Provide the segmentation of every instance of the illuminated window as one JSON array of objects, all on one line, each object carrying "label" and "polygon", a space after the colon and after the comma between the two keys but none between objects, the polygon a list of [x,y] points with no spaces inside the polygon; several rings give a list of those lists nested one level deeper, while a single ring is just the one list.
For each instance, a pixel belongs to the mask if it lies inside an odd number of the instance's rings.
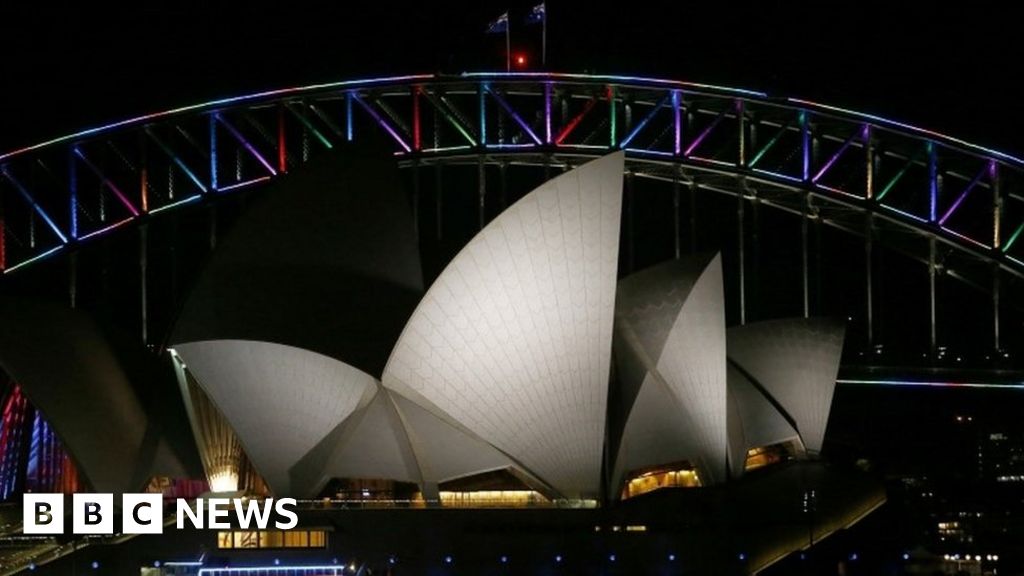
[{"label": "illuminated window", "polygon": [[512,469],[502,469],[473,475],[446,482],[440,486],[439,496],[442,507],[471,508],[501,508],[546,507],[552,504],[550,500],[535,490]]},{"label": "illuminated window", "polygon": [[253,531],[241,531],[239,532],[234,532],[234,548],[238,549],[257,548],[259,547],[258,540],[258,533]]},{"label": "illuminated window", "polygon": [[528,490],[481,490],[464,492],[448,491],[441,491],[439,494],[442,507],[471,508],[504,507],[526,507],[545,506],[550,503],[545,497],[536,491]]},{"label": "illuminated window", "polygon": [[280,531],[268,531],[260,533],[260,541],[259,548],[281,548],[285,546],[284,532]]},{"label": "illuminated window", "polygon": [[636,472],[626,483],[621,494],[622,499],[626,499],[664,488],[692,488],[701,486],[701,481],[698,474],[695,470],[689,469],[687,463],[673,464],[669,469],[658,469]]},{"label": "illuminated window", "polygon": [[218,532],[217,539],[217,547],[221,549],[256,549],[307,548],[325,548],[327,544],[326,531],[320,530],[309,531],[303,530],[286,531],[272,530],[270,531],[250,531]]},{"label": "illuminated window", "polygon": [[745,464],[745,470],[750,471],[770,465],[790,460],[801,451],[800,445],[793,441],[788,441],[770,445],[754,448],[747,452]]},{"label": "illuminated window", "polygon": [[284,532],[284,537],[285,547],[292,548],[300,548],[308,547],[308,533],[304,531],[290,531],[288,532]]},{"label": "illuminated window", "polygon": [[961,538],[964,536],[964,531],[959,522],[955,521],[951,521],[947,522],[940,522],[937,524],[938,530],[938,534],[942,536],[956,537]]}]

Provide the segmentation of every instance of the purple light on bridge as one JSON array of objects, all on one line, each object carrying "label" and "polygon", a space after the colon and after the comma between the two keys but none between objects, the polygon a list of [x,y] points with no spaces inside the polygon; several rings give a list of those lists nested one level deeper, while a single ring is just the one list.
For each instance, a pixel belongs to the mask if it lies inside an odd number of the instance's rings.
[{"label": "purple light on bridge", "polygon": [[684,157],[689,157],[691,154],[715,128],[725,116],[725,111],[723,110],[694,140],[686,149],[683,154]]},{"label": "purple light on bridge", "polygon": [[225,120],[219,113],[215,113],[214,117],[222,125],[251,153],[271,174],[276,176],[278,172],[267,160],[233,125]]},{"label": "purple light on bridge", "polygon": [[507,101],[485,83],[484,88],[494,99],[509,115],[524,132],[538,145],[542,143],[540,139],[536,134],[520,115],[509,105]]},{"label": "purple light on bridge", "polygon": [[[351,99],[358,103],[363,109],[367,111],[376,122],[387,132],[391,135],[391,136],[407,153],[412,151],[412,149],[397,132],[397,131],[388,124],[375,109],[363,100],[363,98],[354,92],[350,92]],[[349,121],[349,128],[353,124]]]}]

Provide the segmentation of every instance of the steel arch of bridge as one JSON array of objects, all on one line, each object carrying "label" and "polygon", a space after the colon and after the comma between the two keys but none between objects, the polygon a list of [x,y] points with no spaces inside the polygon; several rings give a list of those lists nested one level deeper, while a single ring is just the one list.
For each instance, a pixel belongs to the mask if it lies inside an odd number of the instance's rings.
[{"label": "steel arch of bridge", "polygon": [[[949,274],[993,293],[996,349],[998,346],[1000,276],[1024,277],[1024,242],[1017,242],[1024,228],[1024,160],[938,133],[875,116],[793,98],[772,98],[760,92],[701,84],[634,77],[546,73],[467,73],[459,75],[414,75],[314,85],[229,98],[135,118],[66,136],[0,155],[0,269],[7,273],[133,222],[142,222],[161,212],[269,180],[368,129],[379,130],[392,144],[403,166],[455,163],[489,164],[538,164],[564,167],[618,148],[626,151],[629,174],[672,182],[678,206],[681,188],[705,189],[737,195],[740,230],[745,202],[757,202],[801,215],[804,226],[804,311],[808,313],[806,222],[816,220],[865,237],[869,338],[871,311],[871,249],[875,237],[907,238],[907,251],[928,266],[931,288],[933,349],[935,345],[935,275]],[[676,213],[676,252],[681,241]],[[485,192],[485,178],[480,178],[481,203]]]}]

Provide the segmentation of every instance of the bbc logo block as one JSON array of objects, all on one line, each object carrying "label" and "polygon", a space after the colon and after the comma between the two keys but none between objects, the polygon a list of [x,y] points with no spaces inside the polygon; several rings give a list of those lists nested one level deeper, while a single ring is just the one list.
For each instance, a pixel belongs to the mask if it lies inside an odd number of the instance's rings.
[{"label": "bbc logo block", "polygon": [[23,498],[23,534],[62,534],[64,530],[64,494],[43,494],[25,494]]},{"label": "bbc logo block", "polygon": [[73,495],[72,526],[74,534],[113,534],[114,529],[113,517],[114,513],[113,506],[113,494],[76,493]]},{"label": "bbc logo block", "polygon": [[[109,493],[77,493],[70,496],[72,533],[86,535],[134,534],[163,534],[165,522],[171,522],[164,514],[164,496],[159,493],[125,493],[121,495],[120,506],[115,508],[114,495]],[[255,529],[264,530],[271,524],[278,530],[290,530],[298,524],[298,516],[294,509],[298,504],[294,498],[255,500],[244,498],[198,498],[194,502],[179,497],[175,504],[174,524],[178,530],[190,525],[195,529],[227,529],[233,525],[228,519],[234,511],[237,525],[244,530],[255,524]],[[65,506],[69,495],[29,493],[23,495],[23,534],[64,534]]]},{"label": "bbc logo block", "polygon": [[145,493],[129,494],[125,493],[122,500],[122,532],[126,534],[163,534],[163,495],[158,493]]},{"label": "bbc logo block", "polygon": [[[114,508],[114,495],[107,493],[82,493],[72,495],[71,523],[73,534],[90,535],[109,535],[115,533],[115,517],[120,515],[120,532],[126,534],[161,534],[163,530],[163,498],[161,494],[123,494],[121,502],[121,510]],[[64,508],[66,495],[61,494],[25,494],[23,500],[23,534],[64,534]]]}]

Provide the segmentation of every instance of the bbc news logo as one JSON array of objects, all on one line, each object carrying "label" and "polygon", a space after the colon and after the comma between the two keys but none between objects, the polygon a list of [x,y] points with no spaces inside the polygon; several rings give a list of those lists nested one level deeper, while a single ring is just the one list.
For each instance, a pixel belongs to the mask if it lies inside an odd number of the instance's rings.
[{"label": "bbc news logo", "polygon": [[[296,527],[298,520],[295,510],[296,500],[292,498],[253,500],[238,498],[199,498],[194,502],[178,498],[175,509],[175,529],[193,528],[198,529],[230,529],[234,526],[226,520],[234,513],[237,528],[265,530],[272,522],[276,529],[286,530]],[[124,493],[121,500],[119,534],[162,534],[165,520],[163,495],[146,493]],[[115,533],[115,517],[114,494],[72,494],[72,533],[83,535],[110,535]],[[35,494],[23,495],[23,534],[65,534],[65,494]]]}]

